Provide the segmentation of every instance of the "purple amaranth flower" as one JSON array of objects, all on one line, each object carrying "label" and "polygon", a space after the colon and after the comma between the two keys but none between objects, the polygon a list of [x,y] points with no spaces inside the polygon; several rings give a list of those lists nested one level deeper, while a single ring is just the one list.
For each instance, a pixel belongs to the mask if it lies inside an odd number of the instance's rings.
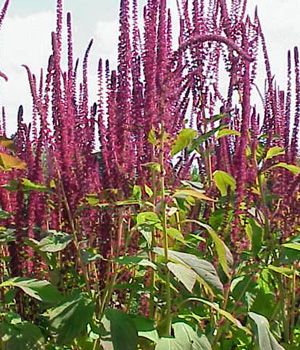
[{"label": "purple amaranth flower", "polygon": [[291,162],[295,164],[298,153],[299,122],[300,114],[300,77],[299,58],[299,54],[298,49],[296,46],[294,49],[295,75],[295,88],[296,94],[295,99],[296,97],[295,114],[294,123],[291,142]]}]

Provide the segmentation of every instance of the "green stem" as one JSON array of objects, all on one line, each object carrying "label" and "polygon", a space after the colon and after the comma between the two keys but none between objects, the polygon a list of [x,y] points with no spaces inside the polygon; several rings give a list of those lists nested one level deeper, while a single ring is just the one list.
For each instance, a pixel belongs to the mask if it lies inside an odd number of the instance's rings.
[{"label": "green stem", "polygon": [[166,205],[165,182],[164,156],[164,130],[162,125],[161,140],[160,151],[159,156],[160,172],[161,200],[162,227],[163,237],[164,257],[166,281],[165,289],[166,287],[166,320],[165,318],[166,326],[166,336],[171,336],[171,326],[172,322],[171,309],[171,289],[170,276],[170,272],[167,265],[169,260],[168,247],[167,224]]}]

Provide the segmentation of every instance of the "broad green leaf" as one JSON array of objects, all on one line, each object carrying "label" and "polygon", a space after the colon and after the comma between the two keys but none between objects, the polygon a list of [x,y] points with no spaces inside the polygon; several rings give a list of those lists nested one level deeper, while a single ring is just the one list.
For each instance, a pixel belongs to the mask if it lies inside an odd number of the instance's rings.
[{"label": "broad green leaf", "polygon": [[191,141],[196,138],[198,133],[196,130],[187,128],[180,131],[171,150],[171,155],[173,156],[175,155],[179,152],[183,150],[190,145]]},{"label": "broad green leaf", "polygon": [[157,331],[155,327],[154,321],[148,318],[143,317],[139,316],[138,316],[131,317],[132,320],[135,324],[136,330],[137,328],[138,336],[141,337],[145,338],[155,343],[159,340],[159,336]]},{"label": "broad green leaf", "polygon": [[223,137],[227,136],[231,136],[231,135],[235,136],[239,136],[241,135],[238,131],[230,129],[225,128],[225,129],[220,130],[217,135],[216,138],[217,139],[223,138]]},{"label": "broad green leaf", "polygon": [[267,151],[267,153],[265,159],[265,160],[270,159],[276,156],[285,154],[285,149],[281,147],[276,146],[271,148]]},{"label": "broad green leaf", "polygon": [[205,228],[210,235],[215,245],[216,253],[217,251],[218,258],[223,270],[229,278],[230,276],[230,269],[233,265],[233,257],[229,249],[214,230],[208,225],[201,222],[197,220],[185,220],[185,222],[191,222],[195,223],[204,228]]},{"label": "broad green leaf", "polygon": [[135,265],[139,266],[150,267],[155,270],[157,269],[156,265],[149,260],[145,258],[136,256],[125,256],[121,257],[114,259],[115,262],[121,265]]},{"label": "broad green leaf", "polygon": [[251,247],[254,254],[257,255],[260,250],[262,246],[263,238],[263,231],[262,227],[258,224],[256,220],[252,218],[249,218],[246,227],[246,232],[250,241],[251,241]]},{"label": "broad green leaf", "polygon": [[[110,334],[113,345],[113,350],[133,350],[137,349],[138,339],[138,334],[137,329],[134,322],[131,317],[127,315],[127,314],[120,310],[112,309],[108,309],[105,311],[104,318],[106,319],[104,323],[108,329],[105,330]],[[100,321],[103,322],[103,320]]]},{"label": "broad green leaf", "polygon": [[43,302],[50,303],[56,303],[62,301],[62,295],[58,291],[52,284],[47,281],[20,277],[16,277],[8,280],[0,284],[0,288],[7,287],[15,287],[20,288],[23,292],[36,299]]},{"label": "broad green leaf", "polygon": [[35,244],[35,246],[39,251],[53,253],[58,252],[63,250],[74,240],[74,236],[71,234],[66,233],[62,232],[58,232],[53,230],[54,231],[47,231],[51,234],[40,241],[39,242],[35,240],[31,239],[30,241]]},{"label": "broad green leaf", "polygon": [[291,278],[294,273],[295,272],[291,269],[286,267],[280,267],[272,265],[268,265],[268,269],[283,275],[289,278]]},{"label": "broad green leaf", "polygon": [[283,247],[295,250],[300,251],[300,243],[290,242],[291,243],[286,243],[282,245]]},{"label": "broad green leaf", "polygon": [[284,349],[277,341],[271,332],[269,327],[269,323],[267,319],[264,317],[258,314],[253,312],[249,312],[249,317],[254,321],[255,325],[254,329],[257,336],[258,346],[259,346],[259,350],[284,350]]},{"label": "broad green leaf", "polygon": [[214,172],[213,177],[216,185],[220,192],[222,197],[227,195],[228,189],[229,187],[231,191],[234,191],[236,188],[236,180],[229,174],[223,171],[218,170]]},{"label": "broad green leaf", "polygon": [[174,228],[167,228],[167,235],[172,238],[176,240],[180,241],[184,243],[184,237],[183,235],[178,229]]},{"label": "broad green leaf", "polygon": [[29,191],[33,190],[46,192],[50,192],[51,190],[45,186],[41,184],[35,183],[28,179],[24,178],[21,179],[22,186],[22,190],[25,191]]},{"label": "broad green leaf", "polygon": [[211,346],[208,340],[204,334],[200,334],[194,330],[191,326],[183,322],[176,322],[172,326],[174,333],[174,338],[160,338],[156,345],[155,350],[211,350]]},{"label": "broad green leaf", "polygon": [[88,323],[92,320],[94,309],[92,300],[87,297],[83,294],[81,294],[75,297],[72,297],[67,301],[52,309],[50,311],[48,315],[51,329],[57,336],[57,344],[67,344],[71,342],[80,334],[84,331]]},{"label": "broad green leaf", "polygon": [[27,166],[27,164],[17,157],[9,155],[4,153],[0,153],[0,166],[6,169],[25,169]]},{"label": "broad green leaf", "polygon": [[[213,290],[223,294],[223,286],[221,282],[213,265],[210,263],[202,259],[199,259],[196,255],[170,250],[168,252],[170,260],[175,262],[180,263],[187,267],[191,268],[196,274],[197,280],[213,291]],[[159,255],[164,256],[164,250],[158,247],[153,250]]]},{"label": "broad green leaf", "polygon": [[184,189],[180,190],[177,190],[174,195],[175,198],[180,197],[178,198],[186,197],[190,196],[198,199],[210,201],[215,201],[215,200],[207,196],[203,193],[197,190],[191,189]]},{"label": "broad green leaf", "polygon": [[196,274],[191,268],[186,266],[179,263],[175,263],[169,262],[167,265],[169,269],[173,274],[187,289],[189,292],[190,290],[191,294],[196,281]]},{"label": "broad green leaf", "polygon": [[292,172],[293,174],[298,175],[300,172],[300,167],[293,165],[282,162],[281,162],[279,163],[278,163],[274,165],[273,165],[267,169],[265,170],[268,170],[279,167],[282,168],[284,168]]},{"label": "broad green leaf", "polygon": [[9,322],[5,319],[0,325],[0,345],[1,349],[6,350],[44,350],[44,338],[42,333],[40,329],[35,325],[26,321],[13,322]]},{"label": "broad green leaf", "polygon": [[147,211],[149,212],[142,212],[138,214],[136,219],[137,221],[137,225],[141,225],[146,224],[151,226],[161,222],[157,214],[153,212]]}]

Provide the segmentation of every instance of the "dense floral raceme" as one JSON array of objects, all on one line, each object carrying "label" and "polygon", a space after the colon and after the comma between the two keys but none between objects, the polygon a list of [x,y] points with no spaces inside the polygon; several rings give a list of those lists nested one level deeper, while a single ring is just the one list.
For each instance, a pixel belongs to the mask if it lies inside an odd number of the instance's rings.
[{"label": "dense floral raceme", "polygon": [[[142,219],[133,219],[143,199],[154,216],[159,212],[163,225],[156,225],[151,237],[151,244],[166,248],[168,242],[160,239],[174,223],[183,235],[200,233],[204,238],[199,240],[197,249],[205,254],[209,250],[205,240],[207,233],[204,225],[199,231],[197,222],[210,223],[231,250],[237,265],[254,246],[253,237],[263,227],[265,240],[275,240],[281,243],[297,234],[299,223],[299,187],[298,148],[300,108],[300,72],[298,47],[289,51],[287,58],[287,85],[284,89],[276,84],[268,55],[266,39],[257,13],[247,15],[247,0],[179,0],[176,15],[169,10],[167,0],[148,0],[142,14],[138,13],[138,0],[120,0],[118,66],[114,67],[102,56],[97,67],[91,67],[98,76],[97,102],[89,99],[89,55],[93,47],[93,40],[88,44],[82,63],[74,58],[71,14],[64,15],[62,0],[57,0],[57,24],[52,36],[52,50],[47,69],[37,74],[31,71],[30,66],[24,65],[33,101],[32,122],[28,125],[24,122],[22,105],[18,111],[17,130],[12,140],[6,134],[5,108],[2,113],[1,136],[0,205],[4,214],[0,214],[1,226],[12,229],[16,238],[1,248],[2,257],[9,260],[7,268],[12,276],[54,278],[48,254],[37,254],[36,245],[50,232],[63,232],[74,236],[74,242],[59,256],[62,272],[75,260],[74,269],[91,284],[105,290],[106,306],[110,302],[105,283],[109,280],[112,284],[132,279],[136,272],[123,271],[117,279],[119,265],[109,264],[109,259],[140,253],[138,225]],[[265,88],[257,86],[257,70],[262,61],[265,67]],[[178,188],[182,191],[177,203],[180,209],[185,211],[183,218],[171,208]],[[145,288],[155,285],[155,278],[148,270],[145,276]],[[0,26],[10,3],[6,0],[0,16]],[[64,69],[62,55],[64,45],[67,45],[67,65]],[[191,185],[201,201],[186,197],[191,189]],[[137,307],[148,308],[147,293]],[[179,23],[178,37],[174,38],[174,22]],[[141,233],[147,239],[149,232],[145,230]],[[122,291],[117,293],[120,299],[125,296]],[[62,288],[64,276],[57,286]],[[150,251],[151,263],[155,254]],[[65,24],[67,37],[63,38]]]}]

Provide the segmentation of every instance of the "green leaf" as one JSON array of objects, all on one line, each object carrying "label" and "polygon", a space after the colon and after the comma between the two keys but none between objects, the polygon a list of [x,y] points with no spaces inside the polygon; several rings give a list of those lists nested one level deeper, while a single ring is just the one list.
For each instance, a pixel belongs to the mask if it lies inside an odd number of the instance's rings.
[{"label": "green leaf", "polygon": [[196,130],[187,128],[180,131],[171,150],[171,155],[173,156],[175,155],[189,146],[192,140],[195,139],[198,133]]},{"label": "green leaf", "polygon": [[291,278],[294,273],[295,272],[291,269],[286,267],[280,267],[272,265],[268,265],[268,269],[280,274],[281,274],[289,278]]},{"label": "green leaf", "polygon": [[180,182],[184,185],[196,190],[201,191],[202,191],[202,190],[204,186],[202,183],[193,181],[183,180]]},{"label": "green leaf", "polygon": [[153,162],[147,162],[149,163],[145,163],[141,165],[141,166],[150,168],[159,173],[161,172],[161,167],[159,163]]},{"label": "green leaf", "polygon": [[145,338],[155,343],[159,340],[159,336],[157,331],[155,328],[154,321],[148,318],[143,317],[139,316],[138,316],[131,317],[132,320],[135,324],[138,334],[139,337]]},{"label": "green leaf", "polygon": [[229,187],[231,191],[234,191],[236,188],[236,180],[229,174],[223,171],[218,170],[216,171],[215,171],[213,175],[215,183],[217,187],[221,193],[221,196],[226,196],[227,194],[228,189]]},{"label": "green leaf", "polygon": [[84,263],[87,264],[95,261],[106,260],[101,254],[94,252],[98,250],[96,249],[91,248],[87,249],[81,249],[80,252],[81,258]]},{"label": "green leaf", "polygon": [[298,175],[300,172],[300,167],[293,165],[282,162],[278,163],[272,166],[267,169],[266,170],[266,171],[272,169],[272,168],[276,168],[279,167],[284,168],[292,172],[293,174]]},{"label": "green leaf", "polygon": [[254,329],[257,336],[259,350],[284,350],[284,349],[277,341],[271,332],[269,327],[269,323],[267,319],[264,317],[258,314],[253,312],[249,312],[249,317],[254,321],[255,325]]},{"label": "green leaf", "polygon": [[190,301],[197,301],[202,303],[210,307],[215,310],[221,315],[223,316],[234,325],[239,328],[245,331],[246,333],[251,334],[250,330],[246,327],[242,326],[241,322],[228,312],[225,310],[221,309],[219,305],[216,303],[211,302],[207,300],[199,298],[189,298]]},{"label": "green leaf", "polygon": [[204,119],[203,122],[205,124],[207,124],[215,122],[221,120],[230,116],[229,114],[218,114],[220,115],[216,115],[209,119]]},{"label": "green leaf", "polygon": [[206,336],[197,332],[189,325],[185,323],[181,322],[177,322],[172,325],[174,332],[174,338],[160,338],[156,345],[155,350],[211,350],[211,346]]},{"label": "green leaf", "polygon": [[21,170],[26,168],[27,166],[27,164],[17,157],[9,155],[4,153],[0,153],[0,166],[7,170],[14,169],[19,169]]},{"label": "green leaf", "polygon": [[160,220],[157,214],[153,212],[147,211],[149,212],[143,212],[138,214],[136,219],[137,221],[137,226],[145,224],[152,226],[158,223],[160,223]]},{"label": "green leaf", "polygon": [[216,133],[220,130],[224,129],[225,128],[229,126],[226,124],[223,125],[223,124],[209,131],[208,132],[201,135],[196,139],[192,141],[192,145],[191,147],[192,149],[196,149],[199,145],[207,140]]},{"label": "green leaf", "polygon": [[256,255],[257,255],[260,250],[262,246],[263,238],[263,231],[262,227],[258,224],[256,220],[252,218],[249,218],[246,227],[246,232],[251,243],[252,252]]},{"label": "green leaf", "polygon": [[286,243],[282,245],[283,247],[295,250],[300,251],[300,243],[296,243],[292,242],[290,243]]},{"label": "green leaf", "polygon": [[276,156],[285,154],[285,149],[281,147],[276,146],[271,148],[267,151],[267,153],[265,159],[265,160],[270,159]]},{"label": "green leaf", "polygon": [[[171,250],[168,251],[170,261],[174,261],[180,263],[189,268],[193,270],[196,274],[197,279],[201,283],[205,285],[212,291],[216,291],[223,294],[223,286],[221,282],[213,265],[205,260],[201,259],[194,255]],[[158,247],[153,250],[159,255],[164,256],[164,250]]]},{"label": "green leaf", "polygon": [[197,190],[191,189],[183,189],[181,190],[177,190],[174,195],[174,197],[178,198],[182,198],[190,196],[198,199],[210,201],[215,201],[215,200],[207,196],[203,193]]},{"label": "green leaf", "polygon": [[51,190],[45,186],[41,184],[35,183],[28,179],[24,178],[21,179],[22,186],[22,190],[25,191],[29,191],[33,190],[46,192],[50,192]]},{"label": "green leaf", "polygon": [[101,321],[106,329],[107,333],[110,333],[111,337],[111,342],[112,340],[114,350],[133,350],[137,349],[138,339],[138,335],[135,323],[129,315],[120,310],[112,309],[107,309],[105,312],[104,317]]},{"label": "green leaf", "polygon": [[16,145],[13,139],[10,139],[3,136],[0,136],[0,144],[6,148],[14,152],[16,152]]},{"label": "green leaf", "polygon": [[149,260],[142,257],[134,256],[125,256],[121,257],[114,259],[114,261],[121,265],[135,265],[139,266],[150,267],[155,270],[157,269],[156,265]]},{"label": "green leaf", "polygon": [[156,136],[155,130],[152,128],[149,133],[148,135],[148,139],[149,143],[151,143],[152,145],[156,145],[160,142],[159,141]]},{"label": "green leaf", "polygon": [[0,288],[9,287],[16,287],[21,289],[25,293],[32,297],[40,301],[48,303],[54,303],[58,302],[62,300],[62,295],[58,291],[52,284],[47,281],[20,277],[16,277],[8,280],[0,284]]},{"label": "green leaf", "polygon": [[185,222],[191,222],[195,223],[204,228],[205,228],[210,235],[215,245],[216,253],[217,251],[218,258],[223,270],[229,278],[230,276],[230,269],[233,265],[233,257],[229,249],[214,230],[208,225],[201,222],[197,220],[185,220]]},{"label": "green leaf", "polygon": [[190,290],[191,294],[196,281],[196,274],[191,268],[186,266],[179,263],[175,263],[169,262],[167,265],[169,269],[173,274],[187,289],[189,292]]},{"label": "green leaf", "polygon": [[41,350],[45,349],[44,344],[44,339],[43,335],[41,331],[38,327],[33,324],[26,321],[9,322],[5,319],[0,325],[0,345],[1,349],[6,350]]},{"label": "green leaf", "polygon": [[0,220],[3,220],[11,218],[13,215],[14,217],[14,213],[8,212],[1,210],[0,211]]},{"label": "green leaf", "polygon": [[152,197],[154,193],[153,192],[151,188],[145,184],[144,187],[145,187],[145,191],[150,198]]},{"label": "green leaf", "polygon": [[183,235],[178,229],[174,228],[167,228],[167,230],[166,231],[168,236],[172,238],[181,242],[185,243],[184,237]]},{"label": "green leaf", "polygon": [[53,230],[54,231],[47,231],[52,234],[44,238],[39,242],[35,240],[32,239],[30,240],[35,246],[39,251],[53,253],[58,252],[63,250],[74,240],[74,236],[70,234],[62,232],[58,232]]},{"label": "green leaf", "polygon": [[88,323],[92,320],[94,309],[94,307],[91,299],[90,299],[83,294],[71,298],[67,301],[52,309],[50,311],[48,315],[51,329],[57,336],[57,344],[67,344],[71,342],[80,334],[84,331]]},{"label": "green leaf", "polygon": [[230,129],[225,128],[225,129],[220,130],[217,135],[216,138],[217,140],[224,137],[233,135],[235,136],[239,136],[241,135],[238,131]]},{"label": "green leaf", "polygon": [[15,229],[10,229],[0,228],[0,245],[4,245],[10,242],[12,242],[16,240],[16,238],[14,234]]},{"label": "green leaf", "polygon": [[139,201],[141,200],[142,194],[142,190],[140,186],[134,185],[133,190],[133,197],[134,197]]}]

